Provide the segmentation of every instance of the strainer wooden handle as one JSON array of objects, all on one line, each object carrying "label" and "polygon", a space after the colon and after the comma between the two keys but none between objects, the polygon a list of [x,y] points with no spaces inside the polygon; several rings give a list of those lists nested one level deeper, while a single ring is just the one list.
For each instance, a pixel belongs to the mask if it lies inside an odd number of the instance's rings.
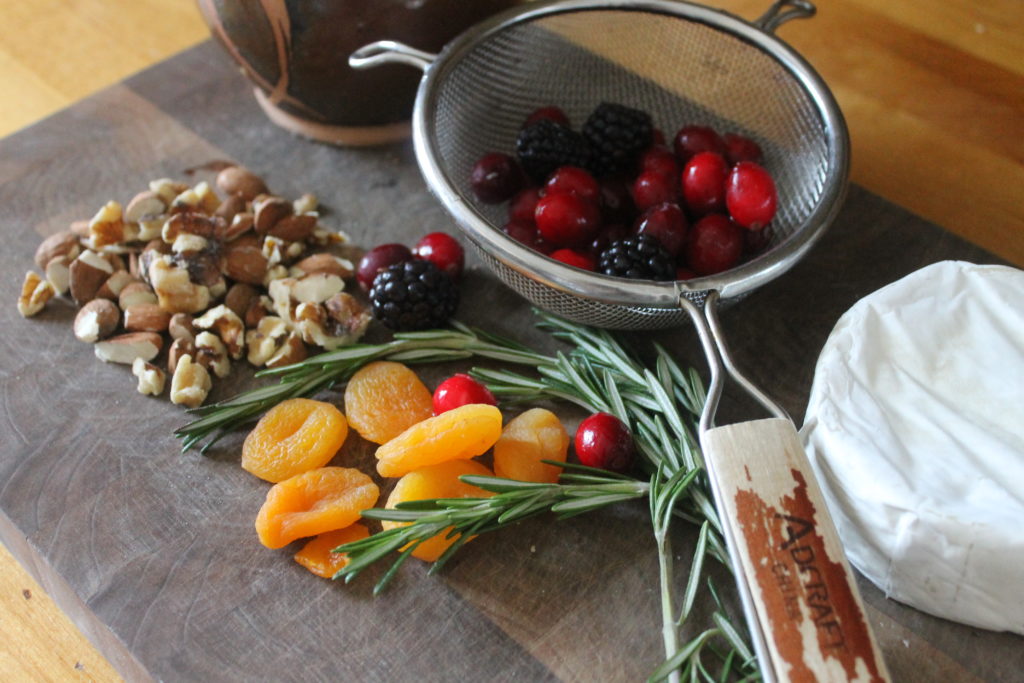
[{"label": "strainer wooden handle", "polygon": [[762,668],[771,667],[777,681],[888,681],[889,675],[869,625],[855,581],[829,513],[794,426],[788,419],[772,418],[713,428],[702,434],[702,446],[718,499],[721,520],[733,551],[734,569],[747,583],[749,605],[763,637]]}]

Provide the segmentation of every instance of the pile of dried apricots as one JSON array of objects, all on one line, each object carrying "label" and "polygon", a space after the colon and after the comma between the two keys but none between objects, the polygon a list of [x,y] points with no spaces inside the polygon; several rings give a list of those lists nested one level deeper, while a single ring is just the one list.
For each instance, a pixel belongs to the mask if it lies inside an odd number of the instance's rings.
[{"label": "pile of dried apricots", "polygon": [[[555,483],[563,469],[543,460],[566,462],[570,438],[558,417],[548,409],[529,408],[505,424],[493,394],[465,374],[454,375],[430,392],[413,370],[398,362],[378,361],[366,365],[351,378],[344,393],[344,413],[331,403],[307,399],[288,399],[267,412],[244,441],[241,464],[246,471],[273,484],[254,523],[262,545],[279,549],[298,539],[311,538],[293,558],[316,575],[331,578],[346,565],[347,557],[332,550],[340,545],[367,537],[370,531],[358,521],[362,511],[376,506],[381,490],[369,475],[355,468],[328,465],[344,444],[350,428],[377,446],[377,475],[397,480],[385,504],[390,509],[405,501],[439,498],[486,497],[494,494],[459,480],[462,475],[491,475],[538,483]],[[443,532],[419,544],[411,554],[424,561],[434,561],[455,541]],[[474,457],[492,451],[494,472]],[[384,521],[384,530],[404,523]]]}]

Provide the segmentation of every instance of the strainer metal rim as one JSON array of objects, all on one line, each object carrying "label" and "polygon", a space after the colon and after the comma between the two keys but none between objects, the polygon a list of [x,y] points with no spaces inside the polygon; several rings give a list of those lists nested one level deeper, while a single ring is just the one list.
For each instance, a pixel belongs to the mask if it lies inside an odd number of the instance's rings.
[{"label": "strainer metal rim", "polygon": [[[615,305],[678,309],[680,296],[698,300],[713,289],[724,298],[740,296],[783,274],[813,246],[840,211],[847,189],[849,173],[849,135],[841,110],[824,81],[806,60],[767,30],[727,12],[680,0],[547,0],[508,10],[474,26],[449,43],[424,70],[413,110],[413,144],[419,165],[428,187],[474,244],[510,269],[534,281],[573,296]],[[513,25],[563,13],[612,10],[652,12],[685,18],[729,33],[766,52],[795,77],[815,104],[825,133],[829,171],[816,206],[785,241],[756,258],[720,274],[673,282],[636,281],[583,271],[550,259],[507,236],[455,190],[456,184],[440,166],[441,153],[431,123],[437,108],[438,86],[461,58],[489,37]]]}]

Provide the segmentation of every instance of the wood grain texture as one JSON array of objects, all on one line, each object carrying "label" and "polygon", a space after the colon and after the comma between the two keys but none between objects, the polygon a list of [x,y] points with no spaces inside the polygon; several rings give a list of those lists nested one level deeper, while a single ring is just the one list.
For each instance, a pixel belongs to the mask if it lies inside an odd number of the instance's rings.
[{"label": "wood grain texture", "polygon": [[[834,88],[853,131],[854,181],[1023,266],[1021,181],[1024,49],[1020,42],[1023,21],[1017,1],[932,3],[921,0],[854,0],[843,3],[821,3],[817,19],[783,26],[779,34],[802,52]],[[822,320],[833,321],[859,296],[920,264],[951,256],[983,260],[991,257],[856,188],[845,213],[823,247],[798,268],[800,282],[816,283],[806,290],[765,288],[743,304],[740,331],[758,330],[758,334],[730,339],[758,379],[786,398],[791,415],[802,414],[816,353],[828,332]],[[206,33],[191,2],[5,2],[0,9],[0,80],[14,96],[0,105],[0,133],[8,133],[201,39]],[[0,183],[15,181],[24,201],[3,222],[8,233],[50,233],[66,221],[91,213],[105,197],[137,187],[100,146],[79,145],[75,139],[103,132],[90,119],[104,116],[95,103],[1,148]],[[1024,667],[1019,639],[956,626],[901,607],[862,582],[872,620],[896,680],[1002,680]],[[563,615],[543,599],[514,601],[501,590],[505,555],[528,554],[535,541],[561,538],[562,531],[544,529],[498,539],[483,575],[459,575],[461,593],[531,651],[542,650],[552,672],[566,679],[588,672],[586,656],[561,651],[550,633],[567,637],[594,616],[586,614],[601,594]],[[86,646],[54,638],[56,613],[34,614],[26,623],[0,605],[6,661],[34,660],[32,678],[67,680],[64,655]],[[162,169],[174,174],[214,148],[197,141],[183,143],[180,128],[160,144],[163,129],[157,124],[126,129],[117,137],[132,153],[167,155]],[[213,109],[212,117],[239,159],[276,166],[274,159],[258,150],[276,131],[263,127],[224,132],[226,112]],[[21,597],[25,586],[9,558],[0,560],[0,586],[6,605],[42,602]],[[355,196],[350,201],[365,233],[393,220],[391,211],[365,212],[369,197]],[[76,349],[74,369],[95,378],[101,367],[67,339],[46,351],[56,357]],[[736,0],[710,3],[749,18],[759,15],[768,2]],[[5,267],[19,273],[31,262],[31,238],[11,249]],[[150,90],[184,91],[194,74],[166,70],[184,82],[153,82]],[[67,155],[88,152],[104,162],[59,171]],[[771,348],[770,360],[793,369],[783,376],[770,372],[761,338],[786,340]],[[284,184],[292,171],[307,178],[303,163],[285,162],[274,177]],[[71,612],[75,597],[55,583],[45,586]],[[221,73],[237,109],[249,94]],[[67,334],[67,310],[62,318],[43,324],[48,334]],[[331,166],[328,150],[302,146],[317,164]],[[17,354],[4,361],[4,381],[22,372],[10,359],[33,360]],[[553,551],[540,564],[557,573],[563,554]],[[504,330],[515,333],[530,320],[521,311]],[[616,624],[609,614],[597,634],[614,638]],[[82,659],[87,676],[112,680]],[[385,150],[405,164],[411,163],[406,151]],[[413,203],[398,200],[396,210],[406,216]],[[123,398],[126,376],[110,390]],[[27,551],[18,557],[40,575]],[[872,254],[872,260],[850,259],[847,254]],[[82,191],[78,171],[92,183]],[[46,205],[46,210],[26,210],[34,202]],[[55,501],[73,495],[58,488]],[[205,54],[211,64],[219,64],[214,51]],[[4,534],[5,543],[19,545],[17,538]],[[58,503],[37,500],[40,510]],[[201,73],[204,62],[186,62]],[[13,301],[11,282],[2,294]],[[199,121],[194,126],[209,130],[211,122]],[[322,183],[329,197],[334,183]],[[502,291],[502,303],[516,299]],[[653,575],[640,567],[637,577]],[[384,173],[375,182],[392,182]]]}]

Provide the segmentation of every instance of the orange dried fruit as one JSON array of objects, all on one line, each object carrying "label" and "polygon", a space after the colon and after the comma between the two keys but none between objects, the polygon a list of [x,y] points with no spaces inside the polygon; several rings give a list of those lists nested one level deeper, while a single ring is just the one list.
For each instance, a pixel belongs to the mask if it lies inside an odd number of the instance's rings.
[{"label": "orange dried fruit", "polygon": [[242,468],[260,478],[273,483],[280,482],[301,473],[326,465],[339,450],[347,437],[348,425],[345,416],[334,406],[328,403],[307,399],[298,398],[287,400],[270,409],[259,421],[243,442],[241,464]]},{"label": "orange dried fruit", "polygon": [[403,364],[389,361],[377,361],[368,364],[355,373],[349,381],[344,394],[345,413],[352,428],[364,438],[374,443],[383,444],[400,434],[411,426],[431,416],[433,410],[431,393],[414,372]]},{"label": "orange dried fruit", "polygon": [[563,468],[540,462],[544,460],[556,460],[562,462],[566,460],[570,438],[558,417],[550,411],[542,408],[535,408],[526,411],[508,422],[494,448],[494,471],[497,476],[526,482],[543,483],[556,483]]},{"label": "orange dried fruit", "polygon": [[310,540],[294,556],[295,561],[316,575],[325,578],[331,578],[348,564],[348,558],[346,554],[332,552],[335,547],[366,538],[370,535],[367,527],[359,523],[355,523],[345,528],[323,533]]},{"label": "orange dried fruit", "polygon": [[387,477],[398,477],[419,468],[450,460],[467,459],[483,454],[497,441],[501,434],[502,418],[499,410],[496,406],[481,404],[468,404],[416,423],[377,449],[376,453],[378,474]]},{"label": "orange dried fruit", "polygon": [[[485,466],[474,460],[452,460],[417,469],[404,475],[397,483],[386,503],[386,508],[394,509],[401,502],[439,498],[491,497],[493,493],[461,481],[458,477],[469,474],[476,475],[492,476],[492,472]],[[457,537],[447,538],[450,527],[436,535],[423,541],[412,551],[412,555],[424,561],[434,561],[455,541]],[[382,526],[385,530],[407,525],[407,522],[382,521]]]},{"label": "orange dried fruit", "polygon": [[358,520],[362,511],[374,506],[379,496],[379,488],[367,475],[353,468],[324,467],[297,475],[274,485],[269,491],[256,519],[255,525],[261,543],[269,548],[280,548],[295,540],[347,527]]}]

